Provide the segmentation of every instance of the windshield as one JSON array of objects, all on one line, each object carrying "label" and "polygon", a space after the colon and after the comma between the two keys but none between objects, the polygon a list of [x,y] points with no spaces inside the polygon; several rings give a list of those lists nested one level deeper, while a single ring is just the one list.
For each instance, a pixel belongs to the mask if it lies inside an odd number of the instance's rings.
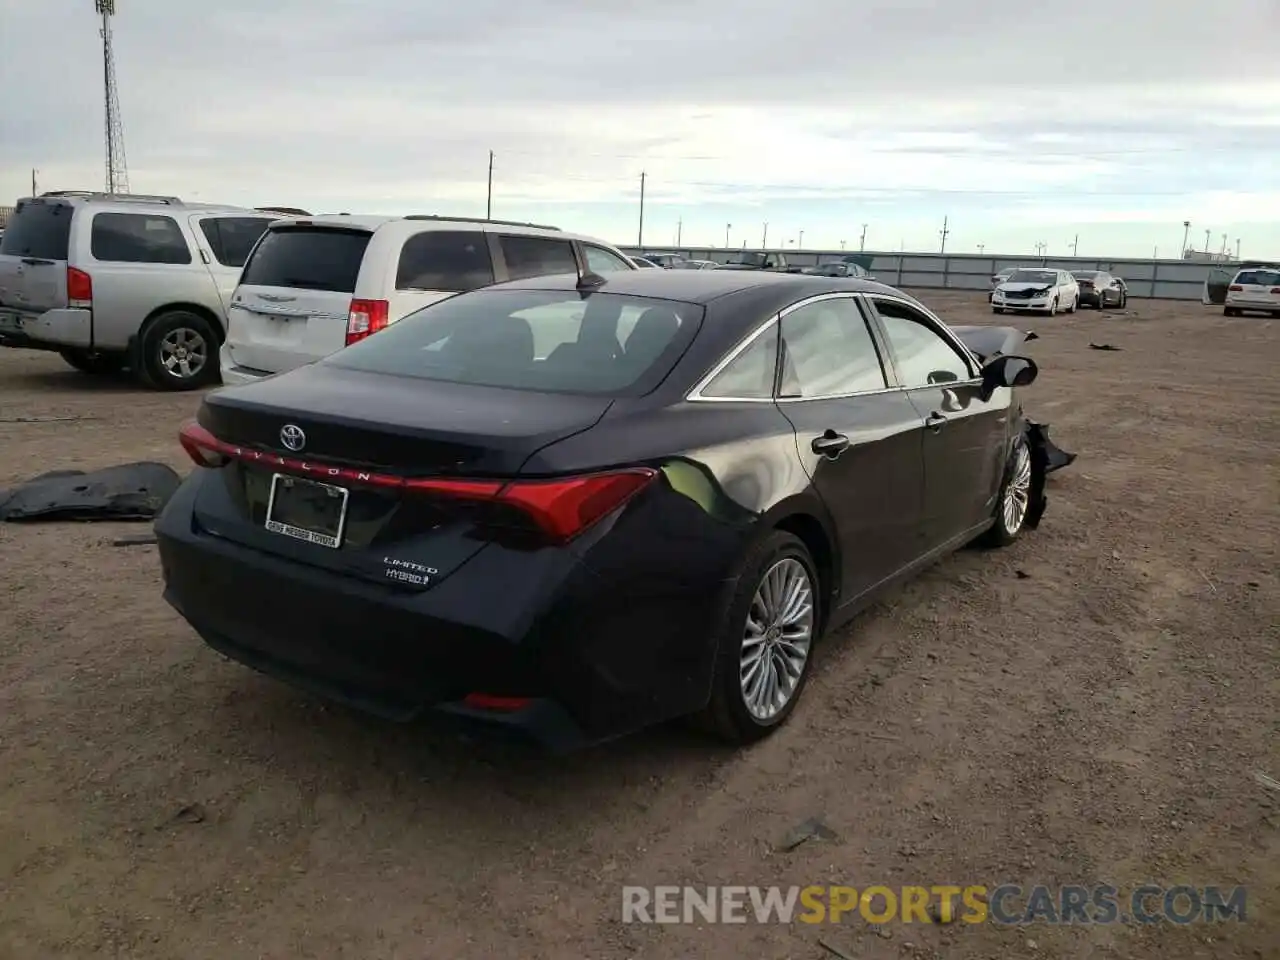
[{"label": "windshield", "polygon": [[1010,275],[1008,283],[1031,283],[1049,285],[1056,283],[1057,275],[1054,271],[1034,270],[1016,270]]},{"label": "windshield", "polygon": [[1240,272],[1235,279],[1234,283],[1255,285],[1276,286],[1280,285],[1280,271],[1258,270]]},{"label": "windshield", "polygon": [[642,395],[664,380],[694,335],[705,311],[698,305],[596,292],[584,298],[576,293],[517,290],[481,290],[452,297],[419,310],[382,331],[321,361],[340,367],[390,375],[521,390],[609,395]]}]

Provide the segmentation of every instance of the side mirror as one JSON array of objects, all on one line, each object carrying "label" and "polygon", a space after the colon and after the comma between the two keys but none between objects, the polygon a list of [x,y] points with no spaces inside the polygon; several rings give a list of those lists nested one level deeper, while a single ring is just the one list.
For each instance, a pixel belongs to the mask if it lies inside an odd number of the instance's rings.
[{"label": "side mirror", "polygon": [[1038,374],[1038,368],[1034,361],[1029,358],[1015,355],[1000,355],[984,365],[982,369],[982,395],[984,400],[989,399],[997,389],[1027,386],[1034,382]]}]

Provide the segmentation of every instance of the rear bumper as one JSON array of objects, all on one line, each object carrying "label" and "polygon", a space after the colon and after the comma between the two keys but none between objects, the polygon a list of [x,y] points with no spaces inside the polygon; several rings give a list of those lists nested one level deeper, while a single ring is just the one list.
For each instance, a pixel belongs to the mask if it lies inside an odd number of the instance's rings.
[{"label": "rear bumper", "polygon": [[[172,498],[156,524],[165,598],[212,648],[252,668],[303,689],[394,721],[408,721],[426,713],[470,724],[478,722],[560,751],[605,740],[702,707],[709,693],[713,591],[698,589],[647,597],[644,604],[629,605],[597,575],[566,551],[538,559],[491,544],[429,590],[411,591],[366,581],[245,547],[201,529],[193,509],[200,470]],[[528,699],[521,709],[484,709],[464,702],[469,693]]]},{"label": "rear bumper", "polygon": [[234,386],[258,382],[273,374],[237,365],[233,360],[230,349],[225,342],[221,347],[219,353],[219,360],[222,383],[227,386]]},{"label": "rear bumper", "polygon": [[0,327],[0,345],[36,349],[92,348],[92,310],[78,308],[59,308],[41,312],[17,312],[18,323],[17,327],[6,324]]},{"label": "rear bumper", "polygon": [[1275,313],[1280,311],[1280,300],[1244,299],[1228,295],[1224,302],[1225,307],[1234,309]]}]

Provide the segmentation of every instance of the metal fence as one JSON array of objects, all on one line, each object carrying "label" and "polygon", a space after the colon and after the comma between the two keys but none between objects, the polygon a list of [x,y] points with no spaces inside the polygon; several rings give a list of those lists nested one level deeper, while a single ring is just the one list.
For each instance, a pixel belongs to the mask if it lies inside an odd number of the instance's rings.
[{"label": "metal fence", "polygon": [[[871,271],[881,281],[897,287],[985,291],[989,289],[992,275],[1002,269],[1021,266],[1040,266],[1069,270],[1104,270],[1124,279],[1132,297],[1185,300],[1202,300],[1206,281],[1215,273],[1217,282],[1225,285],[1237,267],[1235,263],[1211,263],[1168,260],[1101,258],[1063,258],[990,256],[965,254],[874,253],[868,254],[873,257]],[[655,247],[620,247],[627,254],[672,253],[693,259],[729,262],[747,251],[718,249]],[[803,267],[840,259],[848,255],[848,251],[805,251],[769,250],[786,256],[788,264]]]}]

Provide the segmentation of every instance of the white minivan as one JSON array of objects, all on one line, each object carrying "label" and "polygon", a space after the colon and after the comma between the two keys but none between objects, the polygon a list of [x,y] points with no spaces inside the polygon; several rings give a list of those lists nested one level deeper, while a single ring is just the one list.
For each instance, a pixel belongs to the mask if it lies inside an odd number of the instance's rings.
[{"label": "white minivan", "polygon": [[342,214],[301,218],[273,224],[251,253],[229,306],[227,336],[219,356],[224,385],[245,384],[319,360],[440,299],[503,281],[566,273],[599,273],[637,269],[621,251],[601,241],[534,224],[438,216],[374,217]]}]

